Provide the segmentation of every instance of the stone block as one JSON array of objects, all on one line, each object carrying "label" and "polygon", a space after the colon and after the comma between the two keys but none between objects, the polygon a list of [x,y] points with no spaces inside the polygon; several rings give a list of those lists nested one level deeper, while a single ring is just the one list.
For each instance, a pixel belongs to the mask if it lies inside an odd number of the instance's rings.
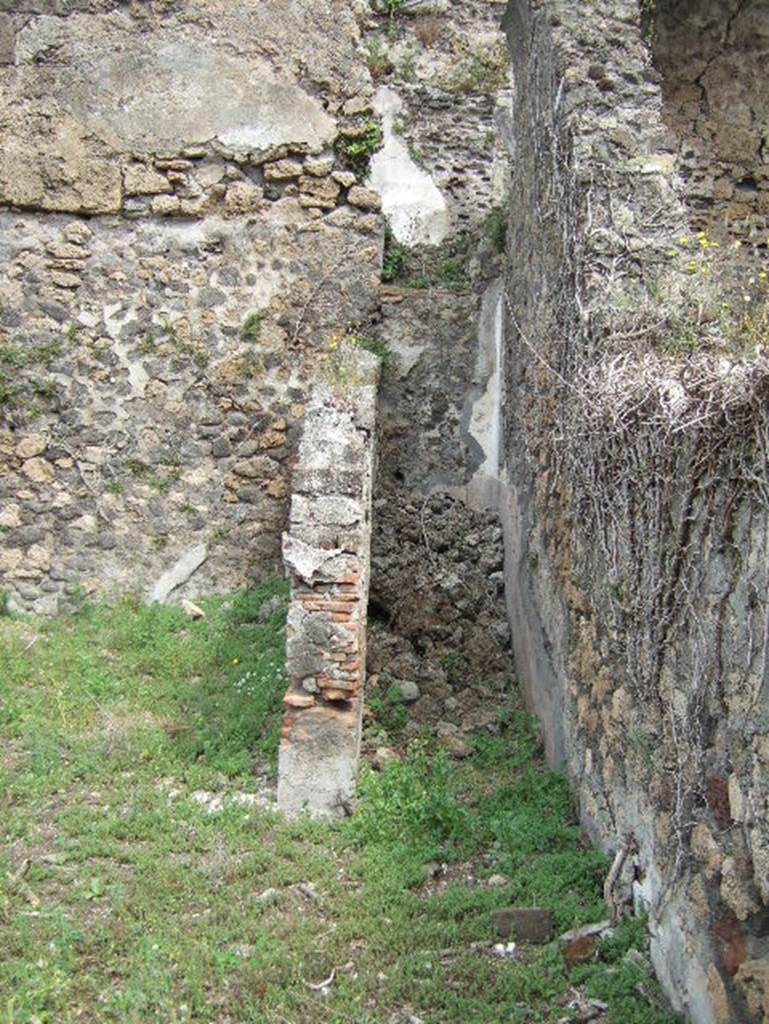
[{"label": "stone block", "polygon": [[753,1019],[764,1021],[769,1020],[769,958],[746,960],[740,967],[735,976],[735,985],[744,998]]},{"label": "stone block", "polygon": [[14,63],[15,51],[16,27],[13,18],[6,14],[0,14],[0,66]]},{"label": "stone block", "polygon": [[553,920],[552,913],[549,909],[541,908],[506,908],[491,912],[491,919],[492,928],[499,937],[504,939],[513,938],[520,943],[544,944],[552,940],[553,934]]},{"label": "stone block", "polygon": [[127,194],[132,195],[151,195],[164,194],[173,192],[173,188],[167,177],[144,164],[129,164],[124,171],[124,187]]},{"label": "stone block", "polygon": [[302,164],[298,161],[289,159],[285,159],[270,163],[264,164],[264,175],[266,180],[271,181],[275,181],[288,180],[301,177],[303,171]]},{"label": "stone block", "polygon": [[161,216],[172,216],[178,214],[180,211],[181,200],[176,196],[166,195],[161,195],[152,200],[151,208],[154,215]]},{"label": "stone block", "polygon": [[15,452],[18,457],[25,460],[42,455],[47,449],[47,441],[41,434],[31,434],[25,436],[17,443]]},{"label": "stone block", "polygon": [[371,210],[376,211],[380,210],[382,206],[382,202],[378,193],[372,190],[364,188],[360,186],[354,186],[349,189],[347,199],[350,204],[365,210]]},{"label": "stone block", "polygon": [[22,473],[29,479],[38,484],[48,484],[54,479],[55,475],[54,467],[46,459],[39,457],[33,457],[24,462],[22,469]]},{"label": "stone block", "polygon": [[310,176],[319,177],[325,177],[332,171],[334,164],[334,156],[330,155],[310,157],[305,160],[304,165],[304,172]]}]

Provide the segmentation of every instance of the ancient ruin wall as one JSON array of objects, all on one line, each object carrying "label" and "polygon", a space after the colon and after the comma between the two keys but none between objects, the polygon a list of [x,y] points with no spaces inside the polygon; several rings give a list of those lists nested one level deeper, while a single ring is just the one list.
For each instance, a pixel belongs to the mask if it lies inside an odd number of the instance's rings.
[{"label": "ancient ruin wall", "polygon": [[235,5],[214,1],[132,3],[67,2],[0,4],[0,586],[15,608],[51,613],[90,592],[185,595],[235,588],[278,568],[287,501],[290,453],[295,449],[307,395],[332,332],[360,319],[377,300],[382,227],[377,197],[361,187],[344,147],[370,124],[371,79],[360,51],[360,31],[350,4],[288,5],[279,0]]},{"label": "ancient ruin wall", "polygon": [[682,264],[676,247],[695,234],[663,115],[660,76],[644,43],[637,4],[621,1],[576,12],[572,3],[510,1],[506,23],[516,72],[514,184],[508,245],[506,389],[507,493],[502,503],[507,549],[507,590],[518,672],[531,704],[543,720],[550,759],[565,767],[575,787],[582,819],[610,854],[628,850],[626,883],[614,895],[649,911],[655,967],[674,1004],[699,1024],[763,1020],[769,1008],[769,841],[766,810],[769,784],[766,653],[767,617],[766,360],[717,319],[704,315],[698,257]]},{"label": "ancient ruin wall", "polygon": [[[350,328],[385,341],[392,353],[385,416],[386,449],[403,480],[430,487],[463,483],[479,459],[469,409],[492,373],[475,355],[476,284],[498,273],[488,256],[473,254],[487,211],[505,197],[506,149],[495,126],[508,76],[499,24],[503,3],[473,0],[429,14],[404,9],[395,39],[367,1],[299,4],[260,0],[235,5],[218,0],[73,0],[50,2],[0,3],[0,587],[15,608],[51,613],[92,593],[133,591],[167,600],[241,586],[279,566],[290,473],[308,394],[318,379],[331,336]],[[378,144],[374,92],[384,84],[402,105],[388,143],[431,190],[441,210],[445,250],[425,257],[430,267],[452,257],[459,230],[468,229],[474,244],[462,250],[462,281],[416,291],[380,285],[383,219],[367,181],[365,150]]]},{"label": "ancient ruin wall", "polygon": [[769,82],[765,71],[769,62],[769,12],[763,0],[716,0],[684,3],[656,0],[645,21],[656,67],[662,72],[663,119],[670,132],[670,142],[676,153],[685,197],[695,224],[719,235],[727,233],[746,239],[756,238],[765,247],[769,216],[769,156],[765,113],[769,104]]},{"label": "ancient ruin wall", "polygon": [[377,360],[365,352],[355,353],[356,370],[372,382],[318,389],[308,409],[293,480],[289,531],[283,538],[283,557],[292,584],[287,626],[287,671],[291,684],[284,700],[286,711],[279,756],[278,807],[290,816],[306,812],[315,817],[338,817],[350,812],[355,791],[360,743],[370,565],[371,508],[374,450]]}]

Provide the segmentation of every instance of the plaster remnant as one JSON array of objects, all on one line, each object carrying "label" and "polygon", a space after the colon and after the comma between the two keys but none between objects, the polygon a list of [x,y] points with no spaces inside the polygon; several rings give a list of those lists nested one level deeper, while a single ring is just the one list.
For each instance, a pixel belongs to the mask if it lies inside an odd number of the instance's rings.
[{"label": "plaster remnant", "polygon": [[405,144],[395,131],[395,118],[404,106],[394,89],[382,85],[376,92],[373,101],[374,109],[382,118],[383,146],[371,159],[368,187],[380,195],[384,214],[389,220],[392,231],[397,241],[409,246],[441,244],[449,232],[450,219],[446,200],[429,174],[414,162]]},{"label": "plaster remnant", "polygon": [[[89,129],[101,134],[119,138],[134,147],[170,148],[183,143],[204,143],[214,139],[236,152],[266,151],[282,145],[306,145],[311,152],[319,152],[335,138],[335,124],[318,102],[295,83],[278,80],[269,65],[258,60],[229,57],[207,46],[171,38],[149,51],[107,54],[101,59],[82,62],[67,97],[74,116]],[[91,100],[97,87],[104,100],[96,108]]]},{"label": "plaster remnant", "polygon": [[502,448],[503,394],[503,352],[504,332],[503,283],[497,279],[489,286],[483,296],[478,327],[478,346],[472,392],[468,397],[468,407],[465,414],[468,419],[467,430],[480,449],[480,461],[468,486],[468,494],[472,504],[495,504],[501,467],[504,459]]},{"label": "plaster remnant", "polygon": [[159,578],[153,587],[150,598],[151,603],[165,603],[171,592],[188,581],[197,569],[201,566],[208,556],[206,544],[200,544],[193,547],[183,554],[174,565]]},{"label": "plaster remnant", "polygon": [[283,556],[286,566],[305,582],[311,586],[315,580],[317,575],[333,558],[342,553],[342,549],[336,548],[331,550],[314,547],[288,535],[284,535],[283,544]]}]

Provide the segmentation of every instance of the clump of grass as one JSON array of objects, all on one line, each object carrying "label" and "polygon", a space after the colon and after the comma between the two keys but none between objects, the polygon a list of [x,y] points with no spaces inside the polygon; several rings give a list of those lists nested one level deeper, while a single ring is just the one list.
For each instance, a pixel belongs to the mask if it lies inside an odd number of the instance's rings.
[{"label": "clump of grass", "polygon": [[391,355],[385,343],[376,339],[359,336],[354,328],[350,327],[342,332],[332,335],[326,355],[326,374],[329,385],[335,390],[343,391],[353,388],[372,384],[375,378],[371,372],[371,368],[363,365],[359,354],[361,350],[372,352],[380,359],[383,375],[386,368],[383,356],[388,356],[388,364],[391,360]]},{"label": "clump of grass", "polygon": [[244,321],[240,334],[242,342],[256,343],[260,338],[264,314],[260,312],[252,312],[247,315]]},{"label": "clump of grass", "polygon": [[381,275],[383,282],[393,282],[399,280],[404,275],[407,252],[406,248],[396,240],[390,225],[385,224],[383,259]]},{"label": "clump of grass", "polygon": [[665,252],[666,268],[642,280],[634,279],[625,283],[613,302],[613,312],[609,315],[610,330],[625,338],[637,333],[641,337],[651,337],[659,350],[674,355],[713,352],[749,358],[769,350],[769,268],[765,242],[719,241],[702,229],[695,234],[683,234]]},{"label": "clump of grass", "polygon": [[378,36],[374,36],[368,41],[367,48],[367,63],[370,74],[375,81],[381,80],[393,70],[393,64],[386,49],[383,44],[382,39]]},{"label": "clump of grass", "polygon": [[484,222],[483,229],[484,234],[491,243],[496,251],[501,254],[505,252],[507,232],[507,211],[502,207],[494,207],[487,215]]},{"label": "clump of grass", "polygon": [[420,43],[426,48],[431,48],[438,42],[444,31],[444,24],[441,18],[433,15],[424,15],[417,20],[414,28],[415,34]]},{"label": "clump of grass", "polygon": [[466,287],[468,282],[466,270],[467,253],[460,238],[446,249],[435,248],[421,253],[413,259],[411,272],[403,276],[408,286],[419,289],[440,288],[453,291],[459,291]]},{"label": "clump of grass", "polygon": [[380,147],[382,143],[382,135],[380,127],[377,122],[369,118],[365,121],[356,135],[347,139],[340,144],[341,151],[359,178],[363,177],[367,170],[371,157]]},{"label": "clump of grass", "polygon": [[377,356],[380,361],[382,378],[386,380],[391,377],[395,368],[396,360],[395,355],[384,340],[376,337],[359,337],[358,344],[360,348]]},{"label": "clump of grass", "polygon": [[440,83],[448,92],[491,94],[505,86],[507,82],[510,57],[504,42],[491,46],[480,46],[469,48],[461,56],[451,71]]},{"label": "clump of grass", "polygon": [[61,341],[55,340],[27,346],[10,343],[0,344],[0,414],[5,413],[17,416],[20,412],[28,421],[42,410],[39,398],[45,407],[58,396],[57,382],[41,378],[41,371],[48,369],[62,350]]},{"label": "clump of grass", "polygon": [[434,287],[460,291],[468,285],[466,268],[469,240],[465,237],[456,238],[446,247],[432,247],[411,252],[401,243],[397,241],[390,227],[386,224],[381,277],[384,283],[398,282],[407,287],[421,289]]},{"label": "clump of grass", "polygon": [[400,691],[393,685],[383,692],[373,694],[368,698],[367,705],[375,717],[376,723],[384,730],[385,734],[400,735],[408,720],[408,713],[403,703]]}]

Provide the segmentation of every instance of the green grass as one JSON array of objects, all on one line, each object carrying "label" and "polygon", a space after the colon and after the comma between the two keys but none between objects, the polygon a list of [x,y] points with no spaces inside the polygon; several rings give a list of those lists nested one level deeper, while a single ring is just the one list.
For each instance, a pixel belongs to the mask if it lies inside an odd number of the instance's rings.
[{"label": "green grass", "polygon": [[241,331],[241,339],[246,342],[254,343],[258,342],[261,334],[262,325],[264,318],[264,312],[251,312],[245,319]]},{"label": "green grass", "polygon": [[[638,986],[654,995],[652,980],[624,954],[646,942],[644,926],[632,921],[602,949],[601,961],[567,974],[557,943],[524,951],[520,962],[495,960],[470,945],[491,942],[489,911],[516,901],[552,906],[559,929],[604,916],[599,891],[607,863],[583,842],[563,779],[539,767],[539,743],[527,715],[511,710],[500,736],[475,741],[475,755],[459,766],[421,743],[380,774],[362,771],[359,812],[343,824],[284,823],[271,811],[247,804],[256,768],[275,762],[281,714],[285,586],[275,582],[247,595],[204,601],[205,619],[189,622],[177,609],[144,606],[128,597],[114,607],[84,604],[75,615],[49,623],[0,617],[0,1024],[127,1022],[380,1024],[415,1013],[427,1024],[491,1024],[498,1021],[556,1022],[566,1014],[560,997],[574,984],[609,1003],[608,1024],[666,1024],[674,1019],[639,994]],[[446,885],[426,889],[425,863],[467,863],[477,877],[503,872],[509,881],[503,888],[468,883],[461,872]],[[199,802],[201,789],[222,798],[222,810],[213,814]],[[311,988],[334,970],[326,995]]]},{"label": "green grass", "polygon": [[382,134],[379,124],[369,117],[363,124],[357,135],[344,141],[340,144],[341,151],[359,178],[363,178],[367,172],[370,160],[374,153],[382,146]]},{"label": "green grass", "polygon": [[53,361],[61,352],[61,345],[57,340],[39,345],[24,345],[0,344],[0,415],[5,411],[23,409],[25,418],[30,422],[38,415],[43,407],[56,397],[57,391],[56,383],[41,377],[41,369],[48,369]]},{"label": "green grass", "polygon": [[453,242],[444,247],[429,247],[413,252],[396,240],[390,227],[386,223],[381,276],[384,283],[394,282],[408,288],[421,289],[437,288],[455,291],[460,291],[468,287],[467,264],[470,239],[467,235],[460,236]]}]

